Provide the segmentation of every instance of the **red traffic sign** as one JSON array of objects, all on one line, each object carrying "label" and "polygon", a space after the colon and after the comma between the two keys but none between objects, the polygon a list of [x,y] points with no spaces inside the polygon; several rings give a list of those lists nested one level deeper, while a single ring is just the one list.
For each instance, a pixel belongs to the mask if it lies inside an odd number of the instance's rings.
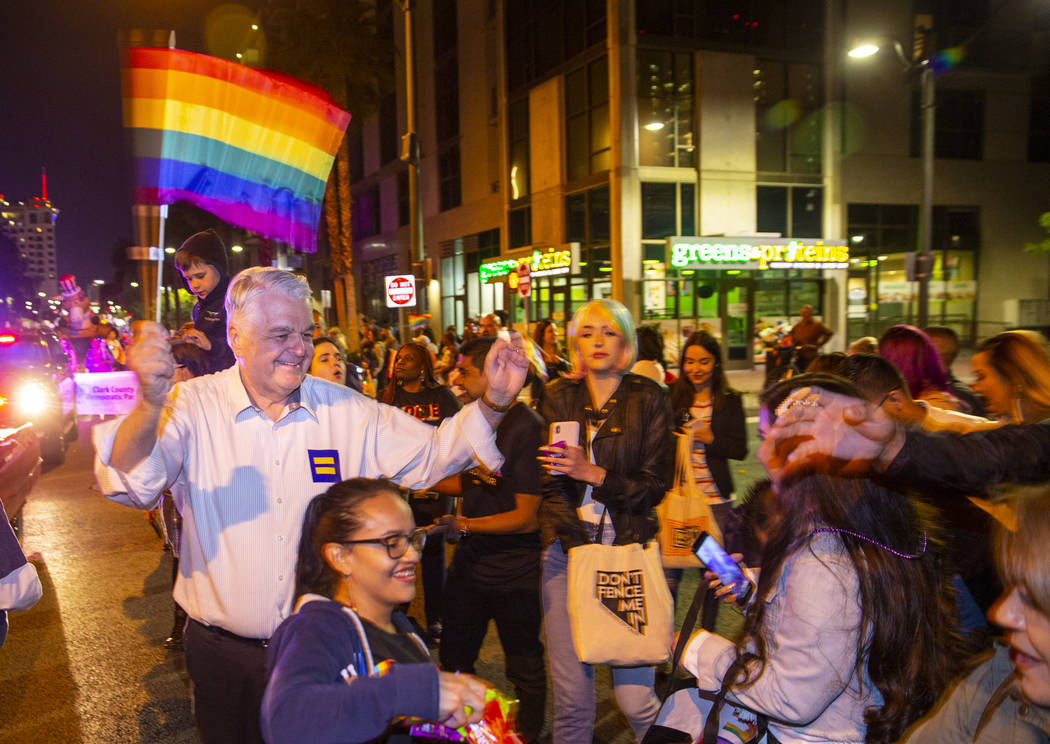
[{"label": "red traffic sign", "polygon": [[386,295],[386,305],[391,308],[406,307],[414,307],[416,303],[416,292],[415,277],[411,275],[394,275],[385,277]]},{"label": "red traffic sign", "polygon": [[527,262],[521,262],[517,269],[518,283],[518,292],[521,297],[526,298],[530,296],[531,292],[531,265]]}]

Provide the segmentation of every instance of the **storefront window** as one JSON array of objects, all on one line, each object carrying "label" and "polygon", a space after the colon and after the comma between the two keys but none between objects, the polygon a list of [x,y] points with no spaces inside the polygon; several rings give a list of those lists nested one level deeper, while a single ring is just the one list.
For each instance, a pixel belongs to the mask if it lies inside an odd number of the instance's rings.
[{"label": "storefront window", "polygon": [[[906,268],[909,253],[916,250],[919,231],[919,210],[917,205],[887,205],[851,204],[848,209],[852,256],[848,287],[847,313],[850,339],[866,335],[879,336],[890,326],[902,323],[915,323],[918,315],[918,282],[908,280]],[[976,272],[980,235],[978,209],[966,207],[934,207],[933,244],[934,264],[930,282],[928,315],[930,324],[951,326],[964,343],[973,343],[975,329]]]}]

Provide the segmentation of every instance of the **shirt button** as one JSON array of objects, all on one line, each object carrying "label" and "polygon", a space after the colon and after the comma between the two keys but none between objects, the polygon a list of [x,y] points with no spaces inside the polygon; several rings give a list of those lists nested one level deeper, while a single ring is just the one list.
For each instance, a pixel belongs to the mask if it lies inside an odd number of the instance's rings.
[{"label": "shirt button", "polygon": [[283,498],[278,497],[277,500],[276,498],[277,503],[283,503]]},{"label": "shirt button", "polygon": [[279,542],[283,542],[284,539],[282,534],[277,536],[277,541]]},{"label": "shirt button", "polygon": [[284,579],[284,575],[279,575],[279,581],[283,581]]},{"label": "shirt button", "polygon": [[274,463],[276,464],[274,465],[280,465],[280,461],[279,459],[275,459]]}]

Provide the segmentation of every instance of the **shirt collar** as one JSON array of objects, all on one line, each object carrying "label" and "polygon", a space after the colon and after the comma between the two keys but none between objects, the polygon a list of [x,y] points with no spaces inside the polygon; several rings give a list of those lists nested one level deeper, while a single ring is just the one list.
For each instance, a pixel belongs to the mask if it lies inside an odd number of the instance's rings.
[{"label": "shirt collar", "polygon": [[[235,364],[230,368],[218,374],[226,375],[227,400],[229,401],[229,414],[235,422],[240,420],[247,411],[260,411],[252,403],[240,375],[240,364]],[[308,389],[304,396],[304,389],[307,385],[307,375],[302,384],[290,396],[286,405],[286,415],[302,408],[312,417],[316,419],[316,404]]]}]

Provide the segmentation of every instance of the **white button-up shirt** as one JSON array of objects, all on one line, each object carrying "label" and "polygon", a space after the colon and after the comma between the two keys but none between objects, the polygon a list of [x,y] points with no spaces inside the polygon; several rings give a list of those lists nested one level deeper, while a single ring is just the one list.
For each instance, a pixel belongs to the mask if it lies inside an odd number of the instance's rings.
[{"label": "white button-up shirt", "polygon": [[494,471],[502,464],[492,429],[473,403],[435,428],[347,388],[308,376],[276,422],[251,404],[237,365],[227,370],[181,383],[173,389],[161,421],[158,441],[150,455],[129,473],[109,466],[114,438],[122,419],[101,423],[92,432],[97,455],[95,473],[104,494],[116,502],[142,509],[155,507],[163,490],[174,486],[182,492],[184,522],[179,571],[173,597],[192,618],[246,637],[268,638],[292,608],[297,552],[303,516],[310,500],[338,481],[360,476],[390,478],[411,489],[421,488],[481,462]]}]

